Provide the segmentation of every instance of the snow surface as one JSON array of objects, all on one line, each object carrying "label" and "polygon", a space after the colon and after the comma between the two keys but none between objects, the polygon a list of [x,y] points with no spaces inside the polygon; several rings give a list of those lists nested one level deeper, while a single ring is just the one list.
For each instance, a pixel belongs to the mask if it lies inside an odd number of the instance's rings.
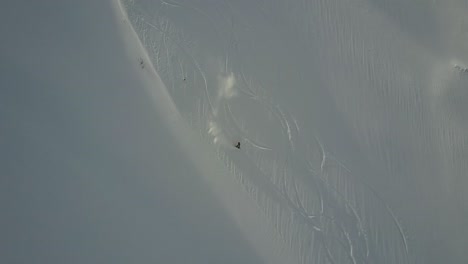
[{"label": "snow surface", "polygon": [[[0,262],[5,263],[445,263],[468,263],[468,211],[467,206],[468,106],[468,7],[466,1],[313,0],[271,1],[150,0],[90,1],[31,3],[16,1],[4,5],[0,11],[0,66],[0,176]],[[240,151],[233,147],[241,141]]]}]

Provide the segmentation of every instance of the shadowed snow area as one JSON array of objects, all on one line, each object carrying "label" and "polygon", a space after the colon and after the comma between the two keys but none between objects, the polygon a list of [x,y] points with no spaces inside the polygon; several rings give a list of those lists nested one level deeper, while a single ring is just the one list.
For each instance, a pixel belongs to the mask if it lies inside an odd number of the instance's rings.
[{"label": "shadowed snow area", "polygon": [[88,1],[49,4],[8,3],[0,12],[1,53],[0,94],[0,208],[5,216],[0,219],[0,262],[11,263],[308,263],[468,263],[468,194],[468,50],[468,6],[464,0],[431,1],[351,0],[126,0]]}]

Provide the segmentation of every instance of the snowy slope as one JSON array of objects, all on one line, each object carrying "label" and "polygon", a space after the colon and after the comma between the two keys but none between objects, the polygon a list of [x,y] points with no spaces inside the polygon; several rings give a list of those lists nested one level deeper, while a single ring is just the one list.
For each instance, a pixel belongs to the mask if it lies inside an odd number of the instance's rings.
[{"label": "snowy slope", "polygon": [[[210,183],[205,179],[230,174],[220,163],[208,161],[210,151],[190,138],[191,131],[180,129],[185,126],[167,95],[166,89],[149,63],[142,69],[139,58],[146,58],[145,53],[116,1],[81,1],[74,3],[34,4],[15,1],[0,10],[2,41],[1,47],[0,132],[1,159],[0,174],[0,263],[263,263],[286,263],[289,259],[273,252],[275,246],[266,230],[262,230],[262,221],[253,204],[237,189],[233,189],[233,177],[220,178]],[[223,191],[224,196],[221,200],[213,190]],[[243,221],[247,223],[241,231],[237,222]],[[187,142],[196,142],[188,149]]]},{"label": "snowy slope", "polygon": [[[467,73],[468,7],[464,0],[434,1],[345,0],[269,1],[152,0],[90,1],[31,3],[16,0],[0,8],[0,150],[0,263],[121,263],[138,262],[173,263],[467,263],[468,225],[467,166]],[[241,142],[240,150],[233,147]]]},{"label": "snowy slope", "polygon": [[[463,44],[467,38],[466,4],[462,1],[450,1],[443,4],[427,1],[282,1],[123,1],[131,22],[181,114],[206,142],[210,142],[219,150],[219,158],[237,177],[239,182],[268,219],[271,230],[289,251],[303,263],[466,263],[466,232],[462,227],[467,223],[466,196],[463,191],[466,186],[466,97],[466,48]],[[238,140],[242,145],[241,152],[231,148]]]}]

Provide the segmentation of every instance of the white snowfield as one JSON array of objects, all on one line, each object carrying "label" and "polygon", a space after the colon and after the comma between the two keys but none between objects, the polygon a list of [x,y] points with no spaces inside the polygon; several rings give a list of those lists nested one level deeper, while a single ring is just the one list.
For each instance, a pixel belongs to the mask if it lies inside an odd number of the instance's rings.
[{"label": "white snowfield", "polygon": [[380,0],[122,0],[53,2],[48,3],[13,1],[0,8],[0,213],[0,263],[383,263],[468,263],[468,174],[468,6],[465,0],[430,1]]}]

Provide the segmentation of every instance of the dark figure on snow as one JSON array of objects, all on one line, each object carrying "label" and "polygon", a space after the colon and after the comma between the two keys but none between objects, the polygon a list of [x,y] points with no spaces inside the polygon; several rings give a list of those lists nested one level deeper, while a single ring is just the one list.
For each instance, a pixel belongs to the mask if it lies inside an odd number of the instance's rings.
[{"label": "dark figure on snow", "polygon": [[140,66],[143,70],[145,66],[144,63],[143,59],[141,57],[139,58]]},{"label": "dark figure on snow", "polygon": [[240,149],[240,142],[237,142],[237,145],[234,146],[239,149]]}]

